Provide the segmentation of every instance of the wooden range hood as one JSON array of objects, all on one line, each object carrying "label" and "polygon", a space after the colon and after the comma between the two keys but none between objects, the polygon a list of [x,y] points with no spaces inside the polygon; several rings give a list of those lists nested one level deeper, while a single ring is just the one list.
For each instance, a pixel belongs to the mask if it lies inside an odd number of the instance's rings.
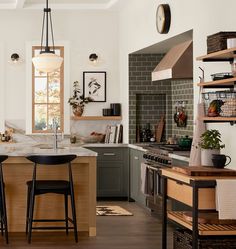
[{"label": "wooden range hood", "polygon": [[179,44],[171,48],[156,67],[152,73],[152,81],[155,81],[169,79],[188,79],[193,78],[193,45],[192,40],[191,40]]}]

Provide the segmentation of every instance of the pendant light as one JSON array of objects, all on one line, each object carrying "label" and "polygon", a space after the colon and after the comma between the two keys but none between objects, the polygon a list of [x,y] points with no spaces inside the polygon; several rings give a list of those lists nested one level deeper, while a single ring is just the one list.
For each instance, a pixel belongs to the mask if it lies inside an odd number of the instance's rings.
[{"label": "pendant light", "polygon": [[[46,8],[44,8],[44,12],[42,29],[41,44],[41,49],[40,54],[31,59],[36,69],[41,72],[48,73],[58,70],[61,66],[63,59],[63,58],[55,54],[54,40],[52,23],[51,14],[51,10],[48,6],[48,0],[46,0]],[[51,33],[52,39],[52,49],[50,49],[48,40],[49,30],[48,25],[49,27],[49,20],[50,22]],[[43,48],[44,28],[45,20],[46,22],[46,40],[45,47]]]}]

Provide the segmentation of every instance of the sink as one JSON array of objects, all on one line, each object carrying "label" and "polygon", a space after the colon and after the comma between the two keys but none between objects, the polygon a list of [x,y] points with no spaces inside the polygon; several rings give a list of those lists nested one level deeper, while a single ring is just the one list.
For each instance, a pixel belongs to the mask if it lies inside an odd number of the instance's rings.
[{"label": "sink", "polygon": [[[33,146],[36,147],[40,149],[53,149],[53,146],[50,144],[40,144]],[[66,149],[66,147],[60,146],[58,146],[57,149]]]}]

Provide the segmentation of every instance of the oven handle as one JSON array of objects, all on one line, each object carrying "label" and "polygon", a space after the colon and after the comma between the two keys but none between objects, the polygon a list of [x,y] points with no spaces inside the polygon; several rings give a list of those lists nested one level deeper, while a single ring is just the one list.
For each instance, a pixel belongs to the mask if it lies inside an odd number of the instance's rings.
[{"label": "oven handle", "polygon": [[147,169],[148,168],[157,172],[161,171],[157,168],[147,165]]}]

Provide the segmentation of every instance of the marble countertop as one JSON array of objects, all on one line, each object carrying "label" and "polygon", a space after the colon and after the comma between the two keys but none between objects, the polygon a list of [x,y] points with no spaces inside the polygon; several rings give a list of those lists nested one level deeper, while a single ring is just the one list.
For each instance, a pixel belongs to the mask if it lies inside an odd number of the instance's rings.
[{"label": "marble countertop", "polygon": [[0,145],[0,154],[4,154],[10,156],[25,156],[31,154],[46,154],[50,155],[63,154],[75,154],[78,156],[97,156],[97,153],[88,149],[82,147],[78,147],[67,145],[59,145],[59,148],[55,151],[49,143],[49,145],[43,144],[34,144],[16,143],[6,144],[8,143],[3,143],[1,144]]},{"label": "marble countertop", "polygon": [[121,148],[119,147],[124,147],[136,149],[142,151],[146,152],[145,151],[147,150],[145,149],[140,145],[130,144],[125,144],[121,143],[115,144],[116,143],[112,144],[100,143],[95,143],[93,144],[83,144],[82,147],[90,148],[91,147],[113,147],[113,148],[117,147]]}]

